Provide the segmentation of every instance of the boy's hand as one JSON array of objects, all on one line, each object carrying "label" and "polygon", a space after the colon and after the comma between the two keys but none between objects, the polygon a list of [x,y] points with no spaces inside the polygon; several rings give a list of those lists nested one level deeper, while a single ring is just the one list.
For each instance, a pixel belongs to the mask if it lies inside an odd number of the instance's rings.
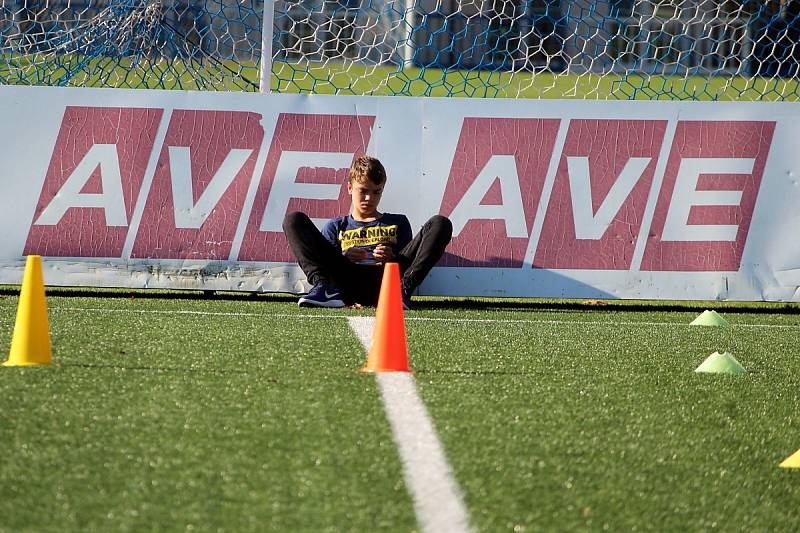
[{"label": "boy's hand", "polygon": [[376,246],[373,252],[373,256],[376,262],[381,263],[389,262],[394,259],[394,255],[393,250],[391,247],[381,244]]},{"label": "boy's hand", "polygon": [[369,255],[367,251],[362,248],[354,247],[346,250],[343,255],[352,262],[357,262],[362,261],[368,259]]}]

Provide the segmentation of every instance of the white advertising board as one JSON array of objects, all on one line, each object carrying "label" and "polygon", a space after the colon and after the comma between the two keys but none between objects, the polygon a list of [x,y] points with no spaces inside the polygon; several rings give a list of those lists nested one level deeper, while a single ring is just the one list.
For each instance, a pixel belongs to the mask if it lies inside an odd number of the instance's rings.
[{"label": "white advertising board", "polygon": [[43,255],[47,285],[299,292],[307,287],[280,227],[286,212],[303,210],[320,225],[350,208],[345,183],[350,162],[363,152],[380,157],[389,175],[381,210],[407,214],[416,231],[434,213],[448,216],[454,224],[454,237],[442,260],[419,290],[421,294],[476,296],[529,296],[800,301],[800,184],[800,105],[792,103],[619,102],[286,95],[0,86],[0,155],[4,164],[0,179],[0,283],[20,283],[25,255]]}]

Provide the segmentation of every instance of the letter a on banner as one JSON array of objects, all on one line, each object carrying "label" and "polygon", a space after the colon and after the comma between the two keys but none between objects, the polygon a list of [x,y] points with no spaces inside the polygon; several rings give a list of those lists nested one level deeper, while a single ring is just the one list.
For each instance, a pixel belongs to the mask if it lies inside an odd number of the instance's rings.
[{"label": "letter a on banner", "polygon": [[[514,238],[527,238],[528,232],[526,225],[526,220],[519,183],[519,178],[514,155],[492,155],[452,212],[450,218],[453,224],[453,234],[459,235],[469,220],[474,219],[495,220],[502,221],[505,226],[506,236]],[[499,188],[498,192],[493,191],[496,203],[488,204],[480,203],[487,198],[487,193],[495,187]]]},{"label": "letter a on banner", "polygon": [[24,250],[23,255],[82,257],[120,257],[127,234],[129,223],[142,183],[162,114],[162,109],[69,107],[65,111]]},{"label": "letter a on banner", "polygon": [[465,118],[442,202],[441,213],[454,219],[454,236],[439,266],[518,267],[522,265],[536,209],[538,205],[560,121],[555,119]]},{"label": "letter a on banner", "polygon": [[[57,225],[68,210],[77,207],[102,209],[107,226],[127,226],[128,223],[122,189],[122,181],[116,144],[95,144],[89,150],[50,203],[41,213],[34,223],[36,225]],[[91,187],[89,183],[92,178],[101,184],[97,192],[87,192]]]}]

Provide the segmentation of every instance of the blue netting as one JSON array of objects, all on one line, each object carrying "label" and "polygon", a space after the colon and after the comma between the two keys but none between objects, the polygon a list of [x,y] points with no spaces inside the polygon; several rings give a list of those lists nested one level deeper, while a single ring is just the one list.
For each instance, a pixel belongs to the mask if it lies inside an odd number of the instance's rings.
[{"label": "blue netting", "polygon": [[[251,6],[248,10],[235,3],[236,9],[212,2],[156,2],[144,0],[71,1],[19,1],[2,1],[0,82],[8,84],[81,85],[178,89],[256,90],[260,55],[261,9]],[[238,26],[240,35],[230,30]]]},{"label": "blue netting", "polygon": [[[645,2],[630,0],[312,0],[275,1],[268,66],[272,91],[356,94],[605,98],[796,100],[800,60],[800,2],[793,0],[742,1],[712,0]],[[110,87],[258,91],[261,64],[263,3],[259,1],[181,0],[108,0],[104,1],[0,0],[0,83]]]}]

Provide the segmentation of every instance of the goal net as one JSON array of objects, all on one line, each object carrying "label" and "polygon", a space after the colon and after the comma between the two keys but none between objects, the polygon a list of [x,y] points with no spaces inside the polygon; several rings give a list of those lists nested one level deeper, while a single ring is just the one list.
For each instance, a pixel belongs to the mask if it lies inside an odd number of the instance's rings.
[{"label": "goal net", "polygon": [[797,100],[800,57],[800,0],[281,0],[268,2],[249,0],[0,0],[0,84],[380,95],[541,98],[719,100]]}]

